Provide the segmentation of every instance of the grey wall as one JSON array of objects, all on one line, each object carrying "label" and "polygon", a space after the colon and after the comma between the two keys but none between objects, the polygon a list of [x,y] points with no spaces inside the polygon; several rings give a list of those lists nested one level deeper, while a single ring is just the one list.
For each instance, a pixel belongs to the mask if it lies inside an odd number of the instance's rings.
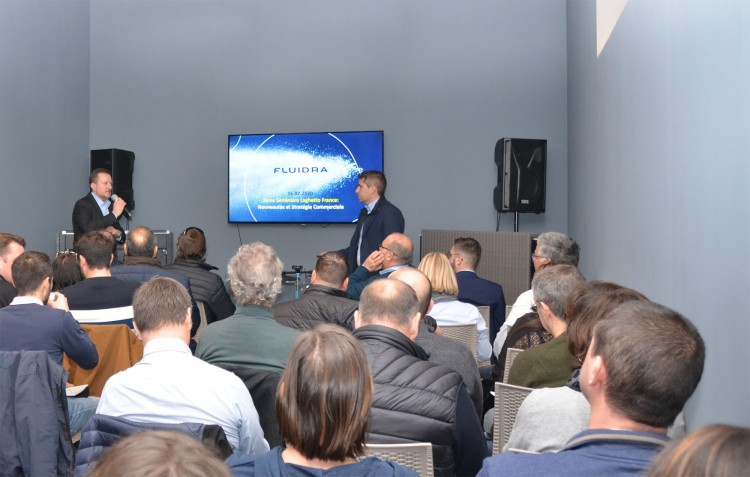
[{"label": "grey wall", "polygon": [[89,1],[28,1],[0,0],[0,230],[14,232],[27,238],[27,248],[53,253],[55,249],[57,232],[70,226],[72,206],[76,194],[83,195],[87,181],[78,167],[89,156]]},{"label": "grey wall", "polygon": [[596,58],[595,1],[568,0],[569,197],[569,229],[582,246],[582,267],[589,278],[608,278],[644,291],[651,299],[677,309],[697,324],[706,342],[708,358],[702,383],[688,407],[687,419],[691,427],[713,421],[750,425],[750,348],[746,345],[750,330],[746,303],[750,280],[750,193],[747,186],[750,181],[750,38],[746,33],[750,18],[750,4],[742,0],[702,1],[630,0],[601,56]]},{"label": "grey wall", "polygon": [[[135,189],[137,206],[133,223],[178,231],[195,224],[208,232],[209,261],[223,268],[241,242],[260,240],[275,246],[285,264],[312,267],[317,253],[347,245],[354,226],[237,226],[227,224],[226,134],[384,129],[388,198],[400,206],[406,218],[406,231],[416,242],[421,228],[495,229],[495,215],[491,196],[497,177],[493,146],[500,137],[537,137],[549,139],[548,202],[546,215],[522,217],[522,230],[567,229],[565,5],[555,1],[254,1],[127,1],[91,2],[91,148],[126,148],[136,153]],[[512,216],[505,215],[500,230],[512,230]],[[86,163],[76,165],[83,176]]]}]

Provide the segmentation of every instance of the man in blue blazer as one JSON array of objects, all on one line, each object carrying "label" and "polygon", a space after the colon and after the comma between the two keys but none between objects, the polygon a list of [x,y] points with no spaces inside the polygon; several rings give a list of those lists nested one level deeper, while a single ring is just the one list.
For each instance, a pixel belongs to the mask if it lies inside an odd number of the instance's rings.
[{"label": "man in blue blazer", "polygon": [[481,257],[481,245],[473,238],[466,238],[460,237],[455,240],[449,254],[450,261],[456,273],[459,291],[458,300],[478,306],[490,306],[490,342],[494,342],[497,333],[504,321],[505,313],[505,301],[502,287],[497,283],[478,277],[475,271]]},{"label": "man in blue blazer", "polygon": [[340,250],[348,258],[349,273],[351,273],[366,260],[369,255],[378,248],[386,237],[393,233],[404,233],[405,221],[401,211],[384,197],[387,184],[386,179],[382,172],[376,171],[364,171],[359,176],[359,183],[355,191],[359,201],[365,204],[357,220],[357,226],[351,239],[349,247]]}]

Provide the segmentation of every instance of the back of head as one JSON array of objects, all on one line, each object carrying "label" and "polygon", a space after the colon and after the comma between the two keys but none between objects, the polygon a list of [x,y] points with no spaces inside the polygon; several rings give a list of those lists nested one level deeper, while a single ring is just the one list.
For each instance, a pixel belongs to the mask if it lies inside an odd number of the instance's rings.
[{"label": "back of head", "polygon": [[537,239],[537,255],[546,258],[557,261],[564,261],[578,267],[580,251],[580,248],[576,241],[564,234],[557,232],[546,232],[539,235]]},{"label": "back of head", "polygon": [[703,340],[693,324],[676,312],[665,307],[648,301],[631,301],[621,305],[595,326],[589,356],[600,356],[606,369],[607,379],[604,392],[610,407],[617,412],[638,423],[664,429],[672,423],[696,388],[702,375],[705,357],[705,348]]},{"label": "back of head", "polygon": [[532,281],[532,289],[535,302],[545,302],[555,316],[561,319],[566,319],[566,312],[565,307],[566,301],[570,295],[587,284],[586,280],[580,272],[575,266],[567,264],[557,264],[559,265],[547,266],[537,272]]},{"label": "back of head", "polygon": [[455,272],[452,267],[448,258],[445,254],[437,252],[431,252],[424,256],[419,265],[418,269],[425,274],[430,281],[432,286],[433,292],[456,296],[458,295],[458,286]]},{"label": "back of head", "polygon": [[230,260],[228,267],[228,274],[231,287],[238,304],[251,304],[269,307],[273,305],[277,297],[281,292],[281,277],[283,265],[273,248],[260,242],[256,242],[239,247],[237,252]]},{"label": "back of head", "polygon": [[648,477],[689,477],[696,476],[733,477],[747,474],[750,463],[750,429],[722,424],[716,424],[703,427],[693,432],[680,440],[669,443],[654,459],[648,473]]},{"label": "back of head", "polygon": [[298,336],[288,359],[288,364],[281,378],[277,394],[276,409],[280,432],[287,445],[293,447],[308,459],[319,459],[327,461],[341,461],[362,456],[369,422],[369,413],[373,398],[373,387],[370,369],[366,356],[359,342],[347,331],[332,324],[323,324]]},{"label": "back of head", "polygon": [[127,234],[126,245],[127,255],[133,257],[143,257],[150,258],[154,256],[154,250],[156,247],[156,240],[154,234],[148,227],[143,226],[139,226],[129,230],[131,231]]},{"label": "back of head", "polygon": [[186,314],[191,307],[191,299],[186,289],[179,283],[173,279],[164,277],[154,277],[139,287],[133,297],[134,322],[138,329],[143,333],[168,327],[179,326],[185,322]]},{"label": "back of head", "polygon": [[378,195],[382,197],[385,193],[387,185],[386,179],[383,173],[379,171],[373,170],[363,171],[357,178],[362,180],[369,186],[375,186],[377,191]]},{"label": "back of head", "polygon": [[382,242],[395,256],[395,262],[398,264],[407,264],[411,262],[413,255],[413,243],[409,237],[401,233],[392,233]]},{"label": "back of head", "polygon": [[462,258],[467,262],[466,266],[474,271],[478,265],[481,258],[482,249],[478,241],[473,238],[467,237],[460,237],[454,240],[454,250],[461,254]]},{"label": "back of head", "polygon": [[53,276],[53,267],[49,256],[45,253],[33,251],[29,251],[22,254],[15,259],[11,271],[14,284],[17,290],[18,295],[22,296],[30,294],[37,290],[44,280]]},{"label": "back of head", "polygon": [[116,243],[111,234],[101,231],[92,231],[84,234],[78,241],[76,247],[79,255],[84,257],[89,268],[98,269],[108,269],[112,258],[112,254]]},{"label": "back of head", "polygon": [[71,251],[65,251],[57,254],[53,263],[53,275],[54,283],[53,290],[57,291],[77,283],[83,279],[79,265],[77,254]]},{"label": "back of head", "polygon": [[230,477],[230,471],[217,456],[210,453],[204,445],[196,438],[179,432],[169,431],[144,431],[131,435],[120,440],[107,450],[88,475],[90,477],[109,477],[113,476],[128,477]]},{"label": "back of head", "polygon": [[11,244],[16,244],[22,247],[26,247],[26,243],[23,237],[10,233],[0,232],[0,257],[4,257],[8,248]]},{"label": "back of head", "polygon": [[419,304],[419,311],[424,318],[428,310],[430,303],[432,291],[432,287],[430,282],[426,275],[417,269],[408,267],[399,269],[390,274],[388,278],[398,280],[403,282],[410,286],[415,291]]},{"label": "back of head", "polygon": [[188,227],[179,235],[177,246],[177,257],[183,259],[202,261],[204,261],[207,249],[206,239],[202,229],[195,227]]},{"label": "back of head", "polygon": [[572,355],[578,357],[581,362],[585,358],[591,339],[593,328],[599,321],[607,316],[621,304],[631,301],[647,301],[646,297],[639,292],[608,281],[592,281],[571,294],[566,301],[566,319],[569,323],[568,334],[568,347]]},{"label": "back of head", "polygon": [[359,312],[363,324],[369,324],[375,322],[387,323],[400,330],[408,329],[414,316],[418,312],[419,304],[414,290],[408,285],[398,280],[380,280],[374,281],[365,287],[360,297]]},{"label": "back of head", "polygon": [[348,267],[348,261],[346,257],[343,253],[332,251],[322,253],[318,259],[315,266],[316,275],[318,279],[333,287],[338,288],[342,287],[344,282],[347,277]]}]

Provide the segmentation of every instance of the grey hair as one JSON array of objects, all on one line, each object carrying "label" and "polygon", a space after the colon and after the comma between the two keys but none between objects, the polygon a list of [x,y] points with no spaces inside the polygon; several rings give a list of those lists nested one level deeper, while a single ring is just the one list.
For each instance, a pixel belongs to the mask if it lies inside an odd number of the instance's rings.
[{"label": "grey hair", "polygon": [[260,242],[255,242],[240,247],[237,252],[230,260],[228,266],[228,274],[231,287],[238,304],[252,304],[271,307],[281,292],[283,264],[273,248]]},{"label": "grey hair", "polygon": [[537,239],[537,248],[539,251],[537,255],[551,259],[553,261],[563,261],[578,267],[580,248],[576,241],[565,234],[557,232],[546,232],[539,235]]},{"label": "grey hair", "polygon": [[568,296],[586,284],[585,278],[575,266],[567,264],[561,264],[548,266],[536,273],[532,281],[532,289],[535,302],[543,302],[547,304],[554,315],[560,319],[565,319],[565,306]]}]

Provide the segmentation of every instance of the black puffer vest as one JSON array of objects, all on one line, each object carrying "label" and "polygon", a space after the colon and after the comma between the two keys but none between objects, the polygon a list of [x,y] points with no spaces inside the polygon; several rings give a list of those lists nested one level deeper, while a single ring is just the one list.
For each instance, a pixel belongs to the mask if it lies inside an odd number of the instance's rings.
[{"label": "black puffer vest", "polygon": [[423,349],[400,332],[384,326],[368,325],[356,330],[354,334],[360,341],[365,351],[372,370],[375,387],[375,394],[372,408],[369,441],[379,443],[431,442],[433,446],[433,461],[436,476],[455,476],[455,460],[453,448],[457,398],[462,382],[460,375],[449,368],[428,362],[428,357]]}]

